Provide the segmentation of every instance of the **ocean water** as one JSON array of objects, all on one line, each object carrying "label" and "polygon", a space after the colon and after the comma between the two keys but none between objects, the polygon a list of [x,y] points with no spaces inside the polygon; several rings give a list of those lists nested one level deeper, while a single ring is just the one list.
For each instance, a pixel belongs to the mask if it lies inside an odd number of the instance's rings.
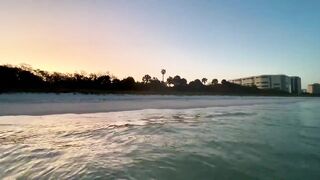
[{"label": "ocean water", "polygon": [[[320,99],[314,98],[277,98],[204,96],[186,97],[164,96],[93,96],[77,95],[67,98],[57,95],[31,95],[31,98],[18,98],[14,101],[13,94],[0,97],[0,107],[11,107],[0,112],[0,171],[0,179],[181,179],[320,179]],[[96,108],[98,112],[94,112],[92,107],[86,113],[85,108],[78,112],[79,103],[85,103],[84,107],[90,105]],[[63,112],[51,108],[65,107],[66,102],[71,106]],[[128,108],[130,103],[138,105],[136,109]],[[47,110],[31,109],[45,105]],[[111,108],[113,103],[120,107],[117,111]],[[107,109],[99,107],[107,105]],[[59,111],[63,114],[53,114]],[[75,108],[70,108],[73,103]],[[80,97],[87,100],[79,100]]]}]

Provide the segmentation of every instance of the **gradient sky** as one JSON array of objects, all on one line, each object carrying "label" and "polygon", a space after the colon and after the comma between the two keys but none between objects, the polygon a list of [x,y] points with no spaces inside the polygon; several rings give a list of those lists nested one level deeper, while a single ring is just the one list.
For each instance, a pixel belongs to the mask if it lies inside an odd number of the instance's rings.
[{"label": "gradient sky", "polygon": [[104,72],[108,71],[120,78],[131,75],[139,81],[145,73],[161,78],[160,69],[165,67],[168,76],[181,75],[189,80],[205,77],[209,78],[229,79],[253,75],[268,74],[278,74],[297,75],[302,78],[303,87],[310,83],[320,82],[320,0],[165,0],[1,0],[0,5],[0,64],[15,64],[26,63],[38,68],[50,71],[73,72],[83,70],[89,72]]}]

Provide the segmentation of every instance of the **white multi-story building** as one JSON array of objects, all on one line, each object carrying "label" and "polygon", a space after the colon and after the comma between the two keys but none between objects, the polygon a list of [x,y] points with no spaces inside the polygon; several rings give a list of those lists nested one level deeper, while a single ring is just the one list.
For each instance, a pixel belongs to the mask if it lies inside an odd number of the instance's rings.
[{"label": "white multi-story building", "polygon": [[308,87],[307,92],[311,94],[320,94],[320,84],[316,83],[314,84],[312,84],[308,85]]},{"label": "white multi-story building", "polygon": [[276,89],[292,93],[300,94],[301,92],[301,79],[298,77],[291,77],[284,75],[261,75],[259,76],[255,76],[237,79],[233,80],[229,80],[229,82],[245,86],[255,86],[260,89]]}]

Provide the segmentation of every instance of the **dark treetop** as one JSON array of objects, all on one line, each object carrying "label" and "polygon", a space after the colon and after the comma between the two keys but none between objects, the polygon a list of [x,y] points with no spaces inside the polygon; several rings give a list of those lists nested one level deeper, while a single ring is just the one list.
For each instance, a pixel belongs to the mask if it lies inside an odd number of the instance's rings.
[{"label": "dark treetop", "polygon": [[24,66],[0,65],[0,92],[58,92],[56,93],[65,92],[100,93],[128,93],[151,94],[196,94],[239,95],[289,95],[288,93],[275,90],[262,90],[255,87],[246,87],[231,83],[223,79],[219,84],[217,79],[208,80],[207,78],[197,79],[189,82],[184,78],[177,75],[173,77],[168,77],[166,81],[161,81],[156,78],[149,75],[142,76],[142,82],[138,82],[132,77],[128,77],[121,80],[107,74],[94,74],[92,73],[88,75],[84,73],[65,74],[56,72],[51,73],[38,69],[34,69],[28,66]]}]

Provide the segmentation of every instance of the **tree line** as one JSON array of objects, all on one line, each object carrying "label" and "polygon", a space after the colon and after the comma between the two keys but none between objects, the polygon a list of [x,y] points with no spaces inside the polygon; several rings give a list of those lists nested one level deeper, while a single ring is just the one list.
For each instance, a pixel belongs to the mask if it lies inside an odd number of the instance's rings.
[{"label": "tree line", "polygon": [[178,75],[173,77],[169,76],[166,80],[164,77],[166,70],[161,69],[162,78],[161,82],[158,78],[145,74],[140,81],[136,81],[133,77],[128,77],[121,79],[119,79],[107,73],[106,74],[84,73],[64,73],[54,72],[52,73],[38,69],[33,69],[32,67],[25,65],[20,66],[6,65],[0,65],[0,92],[77,92],[100,93],[142,93],[177,94],[181,93],[206,94],[258,94],[264,95],[273,94],[285,94],[287,93],[274,90],[262,90],[255,87],[250,87],[242,86],[228,82],[224,79],[219,83],[218,79],[214,78],[208,82],[208,78],[196,79],[189,82],[184,78]]}]

